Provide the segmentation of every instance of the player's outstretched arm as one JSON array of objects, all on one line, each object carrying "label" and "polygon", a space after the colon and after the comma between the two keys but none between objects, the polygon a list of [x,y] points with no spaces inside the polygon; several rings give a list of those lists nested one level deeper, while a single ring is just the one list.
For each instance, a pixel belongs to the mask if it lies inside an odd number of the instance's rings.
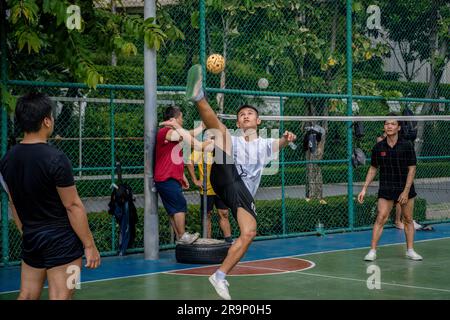
[{"label": "player's outstretched arm", "polygon": [[175,118],[170,119],[160,123],[161,126],[168,126],[172,128],[167,133],[165,139],[169,141],[182,141],[187,144],[194,147],[195,150],[202,150],[206,144],[201,142],[192,136],[190,131],[186,130],[187,129],[182,128]]},{"label": "player's outstretched arm", "polygon": [[189,134],[190,132],[191,136],[196,137],[200,134],[201,134],[204,129],[205,129],[205,125],[204,125],[203,121],[202,121],[199,126],[191,130],[189,130]]},{"label": "player's outstretched arm", "polygon": [[10,206],[12,212],[14,223],[15,221],[16,226],[20,233],[21,234],[23,234],[23,229],[22,231],[23,225],[19,217],[13,202],[9,194],[8,194]]},{"label": "player's outstretched arm", "polygon": [[414,165],[410,166],[408,166],[408,172],[407,179],[403,192],[402,192],[397,200],[401,205],[403,205],[407,203],[409,199],[409,193],[413,183],[416,172],[416,166]]},{"label": "player's outstretched arm", "polygon": [[87,216],[84,206],[79,196],[75,186],[71,186],[67,187],[57,187],[57,191],[64,206],[66,208],[70,224],[77,235],[83,244],[85,252],[86,262],[86,267],[91,268],[97,268],[100,264],[100,256],[95,244],[94,239],[89,227]]},{"label": "player's outstretched arm", "polygon": [[372,166],[371,165],[366,176],[366,179],[363,187],[361,191],[358,196],[358,202],[363,204],[365,195],[369,186],[375,177],[377,172],[377,168]]},{"label": "player's outstretched arm", "polygon": [[289,143],[293,143],[297,138],[295,134],[289,131],[285,131],[283,135],[280,139],[276,140],[275,141],[273,148],[274,146],[274,152],[277,152],[283,148],[289,145]]}]

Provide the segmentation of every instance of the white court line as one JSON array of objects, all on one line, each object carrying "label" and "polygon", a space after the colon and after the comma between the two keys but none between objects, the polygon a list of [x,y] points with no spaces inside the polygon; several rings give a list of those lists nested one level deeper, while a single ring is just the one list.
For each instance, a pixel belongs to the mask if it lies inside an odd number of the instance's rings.
[{"label": "white court line", "polygon": [[[308,260],[297,258],[290,258],[292,259],[296,259],[310,262],[312,264],[310,267],[300,270],[295,270],[289,271],[280,269],[265,267],[257,267],[245,265],[237,265],[245,268],[252,268],[266,270],[274,271],[274,273],[263,274],[253,275],[229,275],[226,277],[249,276],[258,276],[275,275],[291,273],[295,273],[303,275],[335,279],[340,280],[352,281],[361,282],[367,282],[367,280],[343,277],[332,276],[328,275],[309,273],[303,271],[311,269],[315,267],[315,263]],[[450,292],[448,289],[444,289],[425,287],[408,285],[388,283],[384,282],[380,282],[381,285],[385,285],[389,286],[409,288],[416,289],[436,291],[445,292]],[[175,274],[173,275],[206,276],[204,275]]]},{"label": "white court line", "polygon": [[[197,269],[200,268],[204,268],[204,266],[199,266],[201,267],[196,267],[180,269],[176,269],[170,270],[153,272],[141,274],[126,276],[116,277],[94,280],[86,281],[80,283],[82,284],[93,283],[132,278],[149,276],[150,275],[162,274],[171,272],[176,271]],[[260,261],[277,259],[284,258],[292,258],[311,255],[330,253],[345,251],[350,251],[363,249],[371,247],[369,246],[364,246],[362,247],[351,248],[345,249],[340,249],[325,251],[316,252],[310,253],[298,254],[273,258],[268,258],[253,260],[251,261]],[[441,237],[443,238],[430,239],[414,241],[414,243],[424,242],[435,241],[450,239],[450,237]],[[393,246],[397,245],[404,244],[404,241],[396,243],[388,244],[378,246],[378,248],[383,247]],[[21,290],[14,290],[12,291],[1,292],[0,295],[5,294],[16,292],[18,292]],[[219,264],[215,265],[208,265],[211,266],[219,266]],[[249,260],[245,262],[250,262]]]},{"label": "white court line", "polygon": [[[388,283],[384,282],[380,282],[380,284],[389,286],[402,287],[416,289],[428,290],[444,292],[449,292],[450,294],[450,289],[445,289],[433,288],[416,286],[399,284]],[[317,274],[309,273],[304,273],[301,271],[295,271],[295,273],[302,274],[310,276],[321,277],[334,279],[352,281],[363,282],[367,282],[367,279],[364,280],[351,278],[333,276]]]},{"label": "white court line", "polygon": [[[246,265],[241,265],[239,264],[235,266],[240,267],[258,269],[274,271],[274,273],[254,274],[240,274],[234,275],[230,274],[226,276],[228,277],[257,276],[276,275],[288,273],[298,272],[311,269],[317,265],[315,263],[309,260],[297,258],[287,257],[282,258],[274,258],[241,262],[244,263],[248,263],[256,261],[263,261],[277,259],[284,259],[301,260],[310,263],[309,267],[299,270],[287,270],[265,267],[254,266]],[[191,269],[185,269],[181,270],[175,271],[170,271],[164,272],[171,275],[186,276],[191,276],[202,277],[209,276],[211,275],[195,274],[190,274],[176,273],[177,271],[181,272],[185,270],[193,270]],[[212,266],[208,266],[206,267],[199,267],[202,268],[207,268]]]}]

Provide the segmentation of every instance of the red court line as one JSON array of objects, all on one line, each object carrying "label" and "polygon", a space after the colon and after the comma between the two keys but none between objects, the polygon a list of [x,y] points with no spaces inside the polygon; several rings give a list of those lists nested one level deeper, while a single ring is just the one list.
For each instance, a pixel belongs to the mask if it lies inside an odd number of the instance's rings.
[{"label": "red court line", "polygon": [[[294,258],[279,258],[275,259],[243,262],[235,266],[229,275],[258,275],[282,273],[286,272],[299,271],[310,268],[315,265],[311,262],[306,260]],[[218,269],[217,265],[213,266],[209,266],[168,272],[168,273],[190,275],[210,275]]]}]

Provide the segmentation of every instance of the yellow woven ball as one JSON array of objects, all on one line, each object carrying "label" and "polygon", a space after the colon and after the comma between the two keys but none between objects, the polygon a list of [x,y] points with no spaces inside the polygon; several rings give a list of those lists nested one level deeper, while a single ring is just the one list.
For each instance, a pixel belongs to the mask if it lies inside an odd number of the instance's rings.
[{"label": "yellow woven ball", "polygon": [[208,71],[212,73],[217,74],[223,71],[225,66],[225,60],[223,56],[219,54],[213,54],[209,56],[206,63],[207,69]]}]

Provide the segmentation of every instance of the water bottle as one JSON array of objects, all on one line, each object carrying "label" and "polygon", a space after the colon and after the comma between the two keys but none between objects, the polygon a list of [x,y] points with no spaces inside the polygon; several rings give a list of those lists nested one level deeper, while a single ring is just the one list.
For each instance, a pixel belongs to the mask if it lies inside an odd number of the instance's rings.
[{"label": "water bottle", "polygon": [[317,236],[324,236],[325,234],[324,227],[323,223],[322,223],[319,221],[316,227]]},{"label": "water bottle", "polygon": [[296,150],[297,149],[297,145],[295,143],[291,142],[288,143],[290,144],[288,144],[292,150]]}]

